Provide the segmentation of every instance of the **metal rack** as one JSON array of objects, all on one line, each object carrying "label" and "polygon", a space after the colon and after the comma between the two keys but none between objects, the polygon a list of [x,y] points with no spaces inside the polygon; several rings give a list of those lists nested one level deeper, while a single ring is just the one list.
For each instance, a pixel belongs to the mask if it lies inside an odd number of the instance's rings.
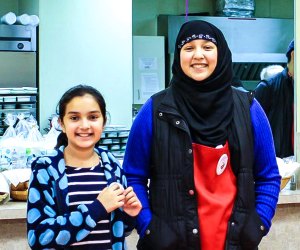
[{"label": "metal rack", "polygon": [[1,115],[0,122],[0,136],[2,136],[8,126],[8,125],[4,123],[4,120],[7,114],[10,113],[17,115],[21,113],[23,113],[25,117],[26,118],[32,115],[36,118],[37,118],[36,106],[37,104],[37,92],[32,92],[30,93],[25,91],[22,93],[0,93],[0,117]]},{"label": "metal rack", "polygon": [[115,157],[123,159],[124,155],[129,134],[130,129],[119,129],[109,128],[104,131],[100,140],[99,145],[104,149],[108,150],[113,153]]}]

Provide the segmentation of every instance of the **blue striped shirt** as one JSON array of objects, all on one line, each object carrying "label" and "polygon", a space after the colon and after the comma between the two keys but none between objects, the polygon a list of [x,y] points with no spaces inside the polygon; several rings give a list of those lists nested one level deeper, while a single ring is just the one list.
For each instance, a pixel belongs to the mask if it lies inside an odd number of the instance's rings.
[{"label": "blue striped shirt", "polygon": [[[89,168],[78,168],[66,166],[66,173],[68,178],[69,200],[69,205],[70,211],[75,211],[76,207],[81,204],[90,204],[98,197],[99,191],[104,189],[107,185],[107,183],[101,163],[95,167]],[[97,225],[91,233],[81,241],[73,244],[72,245],[71,249],[83,250],[106,249],[111,249],[110,222],[110,214],[107,214],[107,218],[103,218],[102,220],[98,221]]]}]

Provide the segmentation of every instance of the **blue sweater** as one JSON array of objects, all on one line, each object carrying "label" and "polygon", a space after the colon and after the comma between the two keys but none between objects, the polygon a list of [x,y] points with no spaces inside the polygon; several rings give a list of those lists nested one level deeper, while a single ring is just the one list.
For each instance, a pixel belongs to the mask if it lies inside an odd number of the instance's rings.
[{"label": "blue sweater", "polygon": [[[50,155],[39,157],[32,164],[32,172],[28,196],[27,209],[27,235],[29,246],[33,249],[67,249],[71,244],[82,241],[96,226],[98,221],[106,218],[110,216],[112,250],[122,250],[126,249],[125,240],[126,233],[131,231],[134,226],[134,218],[124,213],[122,209],[115,209],[112,213],[108,214],[103,206],[97,198],[91,204],[79,204],[77,208],[70,211],[69,206],[69,197],[68,180],[64,158],[64,148],[62,145],[58,150],[54,150]],[[127,188],[127,182],[122,169],[118,162],[111,153],[99,148],[95,148],[96,153],[101,157],[103,170],[108,184],[117,181]]]},{"label": "blue sweater", "polygon": [[[269,124],[266,116],[258,102],[254,99],[253,103],[250,110],[252,122],[254,145],[254,173],[256,201],[256,209],[268,232],[271,226],[271,220],[274,216],[280,190],[280,183],[281,177],[279,174],[275,153],[273,140]],[[150,222],[152,217],[148,197],[148,189],[147,185],[149,177],[149,172],[151,152],[152,130],[152,99],[150,98],[142,107],[136,118],[131,128],[127,144],[123,167],[127,177],[128,185],[133,186],[136,193],[142,203],[143,208],[137,219],[137,229],[139,234],[143,236],[147,227]]]}]

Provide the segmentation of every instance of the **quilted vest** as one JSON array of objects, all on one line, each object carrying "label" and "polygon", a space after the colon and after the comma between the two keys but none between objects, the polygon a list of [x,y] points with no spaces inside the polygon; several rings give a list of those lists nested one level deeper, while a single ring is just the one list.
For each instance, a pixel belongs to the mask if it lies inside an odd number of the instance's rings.
[{"label": "quilted vest", "polygon": [[[173,244],[165,248],[160,246],[160,250],[195,250],[200,249],[200,243],[196,195],[194,195],[195,186],[194,183],[193,156],[192,143],[189,128],[182,116],[178,112],[173,97],[171,88],[167,88],[153,96],[153,127],[152,160],[150,170],[150,177],[149,196],[151,209],[153,214],[153,218],[151,222],[153,228],[159,232],[157,242],[163,242],[163,239],[174,239]],[[242,236],[245,225],[253,211],[255,212],[255,201],[253,171],[253,141],[250,112],[250,108],[253,98],[253,94],[233,88],[234,110],[234,117],[233,121],[236,128],[239,142],[241,150],[240,159],[233,159],[239,162],[238,169],[233,169],[237,179],[237,194],[232,214],[228,223],[226,249],[256,249],[263,235],[263,231],[258,237],[258,242],[254,242],[253,245],[242,246]],[[142,249],[151,249],[151,245],[149,248],[145,247]]]}]

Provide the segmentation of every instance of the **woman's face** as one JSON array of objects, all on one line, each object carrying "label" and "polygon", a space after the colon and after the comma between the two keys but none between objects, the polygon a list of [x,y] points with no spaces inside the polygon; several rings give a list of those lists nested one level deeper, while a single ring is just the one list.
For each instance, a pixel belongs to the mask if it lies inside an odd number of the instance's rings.
[{"label": "woman's face", "polygon": [[197,39],[185,44],[181,49],[180,54],[180,64],[183,71],[187,76],[197,81],[202,81],[208,78],[212,74],[216,67],[217,63],[217,48],[215,44],[207,40]]}]

